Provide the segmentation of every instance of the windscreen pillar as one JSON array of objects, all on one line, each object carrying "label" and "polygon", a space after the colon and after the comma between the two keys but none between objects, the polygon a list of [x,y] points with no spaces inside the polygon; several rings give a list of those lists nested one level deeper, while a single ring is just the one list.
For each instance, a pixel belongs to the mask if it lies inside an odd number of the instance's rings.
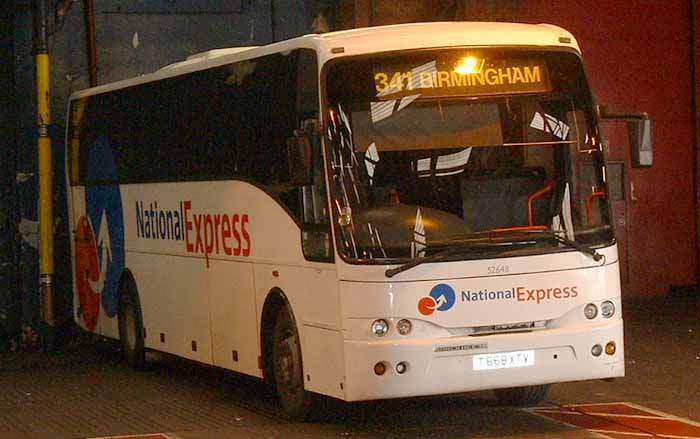
[{"label": "windscreen pillar", "polygon": [[53,175],[52,150],[51,139],[49,134],[51,121],[50,112],[50,60],[48,50],[48,9],[47,0],[35,0],[34,20],[35,34],[34,43],[35,47],[37,116],[38,130],[39,218],[40,249],[39,247],[40,265],[41,311],[42,321],[42,342],[45,348],[50,349],[52,345],[53,331],[55,326],[54,303],[54,288],[53,284],[54,270],[53,219],[53,202],[52,197]]}]

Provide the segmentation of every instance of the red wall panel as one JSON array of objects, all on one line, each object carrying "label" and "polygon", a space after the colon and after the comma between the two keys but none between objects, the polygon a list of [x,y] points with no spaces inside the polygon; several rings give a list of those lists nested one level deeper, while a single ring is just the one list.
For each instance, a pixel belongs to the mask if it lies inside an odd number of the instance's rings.
[{"label": "red wall panel", "polygon": [[[634,199],[628,198],[627,206],[629,253],[629,281],[627,295],[664,294],[671,285],[696,283],[697,251],[695,188],[695,160],[691,36],[690,5],[688,0],[672,0],[660,2],[638,1],[604,1],[588,2],[565,0],[555,2],[539,0],[522,0],[518,21],[537,23],[545,22],[562,26],[575,35],[582,49],[590,81],[599,101],[621,111],[647,111],[655,122],[654,164],[652,168],[631,169],[628,175],[629,184],[634,185]],[[610,158],[629,161],[628,146],[619,138],[610,138]]]}]

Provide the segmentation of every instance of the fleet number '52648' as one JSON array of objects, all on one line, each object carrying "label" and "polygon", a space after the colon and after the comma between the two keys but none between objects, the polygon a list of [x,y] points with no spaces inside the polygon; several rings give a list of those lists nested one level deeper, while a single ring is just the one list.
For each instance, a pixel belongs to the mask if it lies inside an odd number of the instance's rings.
[{"label": "fleet number '52648'", "polygon": [[494,274],[500,274],[509,273],[510,269],[508,265],[499,265],[495,266],[489,266],[487,269],[487,273],[491,275]]}]

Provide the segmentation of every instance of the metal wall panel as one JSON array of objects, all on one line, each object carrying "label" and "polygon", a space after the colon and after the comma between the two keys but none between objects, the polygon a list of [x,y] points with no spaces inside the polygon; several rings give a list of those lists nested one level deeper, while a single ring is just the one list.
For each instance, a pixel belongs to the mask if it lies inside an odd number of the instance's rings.
[{"label": "metal wall panel", "polygon": [[[584,2],[564,0],[554,3],[543,0],[522,0],[519,14],[523,21],[538,23],[545,22],[563,26],[575,35],[582,49],[590,81],[599,101],[621,111],[646,111],[655,122],[654,145],[654,162],[651,168],[627,168],[627,190],[626,211],[629,270],[629,282],[626,290],[629,295],[666,294],[671,286],[697,283],[697,259],[695,155],[691,35],[689,0],[650,2],[642,0],[620,2],[609,0],[599,1],[593,8]],[[605,134],[609,141],[609,159],[630,162],[629,149],[623,127],[610,127]]]},{"label": "metal wall panel", "polygon": [[[99,85],[152,72],[170,63],[181,61],[193,54],[217,48],[267,44],[276,39],[289,38],[310,32],[311,23],[318,12],[330,10],[331,0],[290,1],[286,0],[101,0],[95,2],[96,43]],[[0,53],[1,64],[13,67],[15,87],[4,87],[12,94],[13,104],[1,106],[12,109],[14,120],[10,125],[16,134],[16,164],[8,167],[3,153],[0,178],[0,238],[19,228],[21,239],[21,251],[14,255],[18,263],[12,267],[2,265],[5,257],[4,250],[0,249],[0,281],[13,276],[19,279],[0,287],[0,327],[6,310],[19,314],[29,336],[36,331],[39,323],[38,244],[37,206],[38,190],[34,61],[32,53],[32,0],[17,0],[3,3],[1,11],[13,11],[13,20],[0,28],[0,41],[14,42],[15,54]],[[89,86],[83,1],[62,2],[70,6],[61,19],[50,24],[52,127],[54,170],[56,299],[59,325],[72,319],[72,269],[70,260],[65,191],[64,129],[68,98],[71,93]],[[54,8],[59,2],[50,1],[52,18],[56,16]],[[16,195],[13,205],[5,199]],[[3,271],[3,266],[12,268],[8,274]],[[2,85],[11,83],[0,76]]]}]

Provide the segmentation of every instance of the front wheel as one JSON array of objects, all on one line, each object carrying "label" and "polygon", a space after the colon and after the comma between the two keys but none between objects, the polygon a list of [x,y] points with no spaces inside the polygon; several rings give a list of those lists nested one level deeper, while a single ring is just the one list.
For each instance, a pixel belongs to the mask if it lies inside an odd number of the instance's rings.
[{"label": "front wheel", "polygon": [[541,385],[521,387],[513,388],[497,389],[494,391],[497,399],[503,404],[512,405],[533,405],[538,403],[545,399],[550,389],[550,384]]},{"label": "front wheel", "polygon": [[296,420],[306,420],[309,416],[312,400],[312,396],[304,388],[304,377],[302,360],[299,336],[290,311],[285,307],[279,312],[276,322],[274,331],[272,353],[272,363],[275,382],[278,398],[283,409],[287,415]]},{"label": "front wheel", "polygon": [[127,363],[135,369],[142,370],[146,369],[145,346],[143,332],[142,316],[139,298],[136,288],[131,279],[125,279],[120,286],[120,295],[118,315],[118,321],[120,341],[123,354]]}]

